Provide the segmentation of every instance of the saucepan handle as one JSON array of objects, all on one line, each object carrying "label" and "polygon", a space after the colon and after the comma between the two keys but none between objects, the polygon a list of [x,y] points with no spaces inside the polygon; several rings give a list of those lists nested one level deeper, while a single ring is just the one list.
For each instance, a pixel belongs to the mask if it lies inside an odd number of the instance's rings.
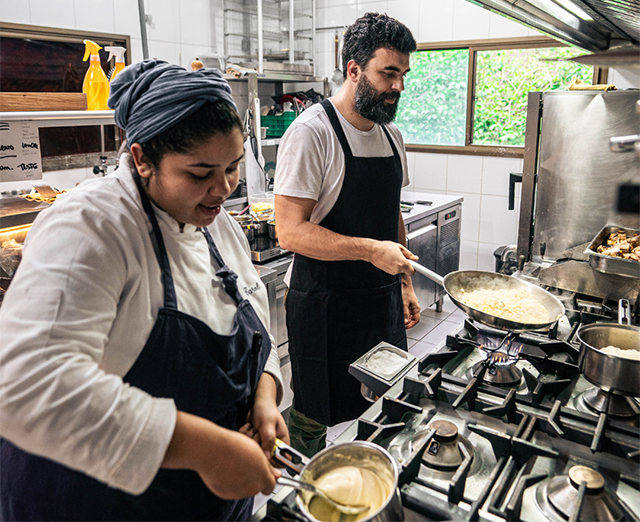
[{"label": "saucepan handle", "polygon": [[409,259],[409,262],[416,272],[424,276],[440,285],[444,287],[444,278],[438,274],[421,265],[415,261]]},{"label": "saucepan handle", "polygon": [[310,460],[307,457],[290,446],[280,439],[276,438],[276,440],[273,451],[274,459],[292,471],[299,474]]},{"label": "saucepan handle", "polygon": [[620,299],[618,305],[618,323],[624,325],[631,325],[630,306],[630,302],[626,299]]}]

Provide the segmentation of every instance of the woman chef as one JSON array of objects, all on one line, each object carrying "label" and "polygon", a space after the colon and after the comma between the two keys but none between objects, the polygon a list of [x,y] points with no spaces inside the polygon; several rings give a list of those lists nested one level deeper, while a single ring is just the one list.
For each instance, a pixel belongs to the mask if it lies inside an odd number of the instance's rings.
[{"label": "woman chef", "polygon": [[121,157],[120,168],[112,175],[81,184],[40,215],[29,232],[23,259],[0,310],[0,436],[0,503],[4,520],[242,520],[250,517],[253,494],[272,491],[279,472],[271,467],[267,456],[276,436],[288,439],[285,424],[276,406],[283,392],[278,360],[268,332],[267,293],[250,261],[248,245],[242,231],[220,206],[238,184],[238,165],[243,156],[243,135],[229,87],[217,70],[191,71],[153,59],[127,68],[112,82],[109,105],[115,109],[115,122],[126,131],[131,154]]}]

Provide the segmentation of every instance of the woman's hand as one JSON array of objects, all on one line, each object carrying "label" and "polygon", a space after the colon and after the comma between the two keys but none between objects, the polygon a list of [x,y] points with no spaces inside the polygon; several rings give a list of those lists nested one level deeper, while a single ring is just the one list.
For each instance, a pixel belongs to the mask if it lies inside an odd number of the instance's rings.
[{"label": "woman's hand", "polygon": [[271,466],[259,444],[242,434],[221,427],[201,417],[178,411],[175,430],[162,464],[162,468],[179,469],[190,469],[196,471],[210,490],[219,497],[226,500],[247,498],[261,492],[265,494],[271,493],[275,486],[275,481],[282,474]]},{"label": "woman's hand", "polygon": [[[276,396],[277,390],[274,378],[269,373],[263,373],[256,389],[253,407],[248,416],[248,422],[240,428],[240,432],[256,441],[261,447],[267,458],[271,459],[276,437],[289,444],[289,436],[286,424],[276,405]],[[277,462],[272,460],[272,463],[277,465]]]}]

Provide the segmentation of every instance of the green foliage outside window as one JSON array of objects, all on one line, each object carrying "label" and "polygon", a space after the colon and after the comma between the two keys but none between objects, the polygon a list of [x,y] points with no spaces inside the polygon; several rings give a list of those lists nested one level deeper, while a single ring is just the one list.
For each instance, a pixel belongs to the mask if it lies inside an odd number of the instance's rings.
[{"label": "green foliage outside window", "polygon": [[[546,61],[555,58],[565,58],[583,54],[581,50],[568,47],[505,50],[477,51],[473,131],[473,144],[509,146],[523,146],[526,121],[527,92],[532,91],[564,90],[574,76],[591,85],[593,72],[592,67],[568,61]],[[405,90],[402,94],[396,119],[396,123],[402,132],[406,143],[413,144],[463,146],[465,142],[467,107],[468,77],[470,53],[468,49],[419,51],[411,55],[411,70],[405,79]]]},{"label": "green foliage outside window", "polygon": [[523,146],[526,122],[527,96],[529,91],[543,91],[564,90],[574,76],[586,83],[592,84],[593,67],[569,61],[545,61],[554,58],[566,58],[584,54],[582,50],[566,47],[486,51],[477,51],[476,88],[474,105],[473,144]]},{"label": "green foliage outside window", "polygon": [[458,50],[422,51],[411,54],[410,71],[405,80],[405,91],[402,93],[395,122],[401,130],[406,143],[448,145],[464,145],[467,101],[469,49]]}]

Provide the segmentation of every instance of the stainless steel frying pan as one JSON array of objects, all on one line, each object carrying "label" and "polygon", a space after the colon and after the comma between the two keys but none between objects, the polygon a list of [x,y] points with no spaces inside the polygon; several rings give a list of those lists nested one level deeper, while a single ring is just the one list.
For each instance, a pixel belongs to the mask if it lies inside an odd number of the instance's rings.
[{"label": "stainless steel frying pan", "polygon": [[[432,280],[443,287],[455,305],[463,311],[472,319],[488,326],[515,332],[523,332],[543,329],[551,327],[565,312],[564,305],[554,296],[545,290],[535,285],[510,276],[486,271],[469,270],[452,272],[443,277],[410,259],[411,266],[420,274]],[[487,287],[487,280],[493,281],[499,280],[504,287],[515,292],[525,290],[548,311],[550,319],[544,323],[521,323],[499,317],[470,307],[463,303],[461,297],[463,288],[466,292],[474,290],[481,290]]]}]

